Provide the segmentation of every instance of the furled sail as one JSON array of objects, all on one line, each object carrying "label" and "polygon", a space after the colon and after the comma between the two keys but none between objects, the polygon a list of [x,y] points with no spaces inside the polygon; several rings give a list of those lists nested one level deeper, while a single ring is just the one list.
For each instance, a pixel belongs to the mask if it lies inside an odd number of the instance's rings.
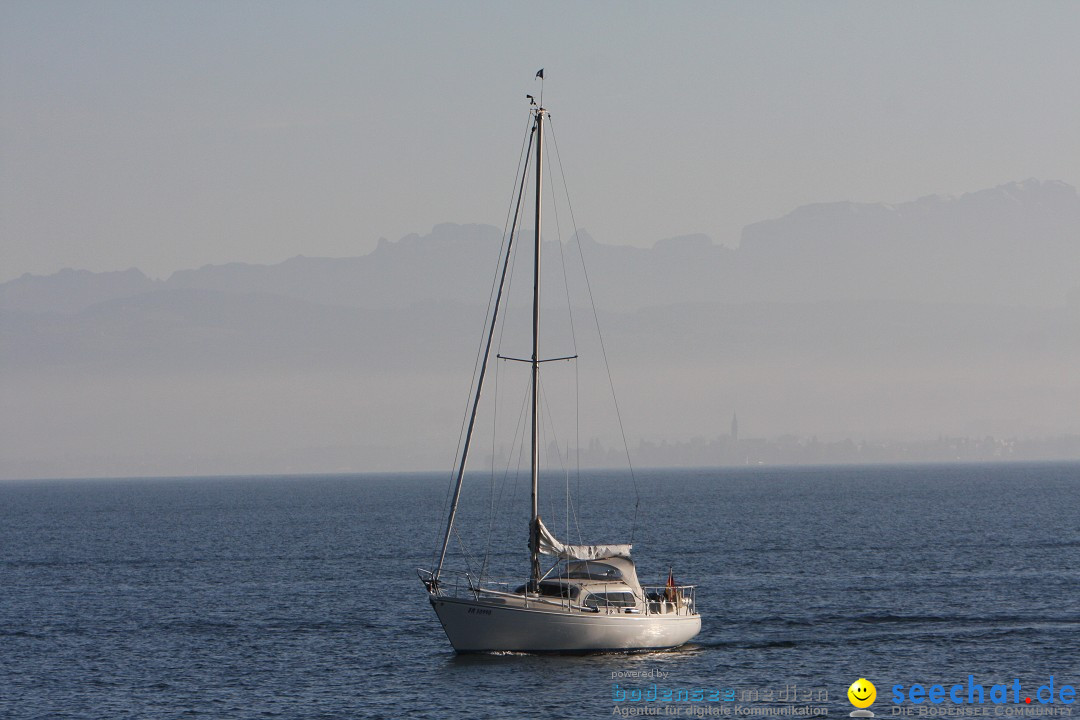
[{"label": "furled sail", "polygon": [[575,545],[565,544],[558,540],[543,523],[541,519],[537,516],[534,527],[535,539],[537,550],[542,554],[560,557],[569,560],[597,560],[605,558],[618,557],[630,558],[632,544]]}]

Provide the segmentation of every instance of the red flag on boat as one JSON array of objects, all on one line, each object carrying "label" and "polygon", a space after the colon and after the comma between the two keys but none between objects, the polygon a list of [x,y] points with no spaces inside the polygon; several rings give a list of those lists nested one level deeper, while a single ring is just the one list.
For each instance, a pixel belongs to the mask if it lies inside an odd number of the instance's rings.
[{"label": "red flag on boat", "polygon": [[669,567],[669,573],[666,585],[666,600],[669,602],[675,602],[677,594],[676,585],[671,567]]}]

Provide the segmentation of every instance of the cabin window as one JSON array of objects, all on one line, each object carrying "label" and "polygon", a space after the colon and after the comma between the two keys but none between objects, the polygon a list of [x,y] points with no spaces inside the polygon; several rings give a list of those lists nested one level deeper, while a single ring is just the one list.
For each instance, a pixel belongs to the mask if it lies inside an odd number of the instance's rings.
[{"label": "cabin window", "polygon": [[[538,594],[545,597],[550,597],[566,599],[567,597],[576,600],[579,594],[579,589],[576,587],[568,587],[560,583],[552,582],[541,582],[538,587]],[[528,585],[522,584],[513,591],[517,594],[526,594]]]},{"label": "cabin window", "polygon": [[590,562],[582,562],[569,565],[566,572],[563,576],[570,579],[604,580],[611,581],[618,581],[623,579],[620,571],[615,567],[606,563]]},{"label": "cabin window", "polygon": [[606,593],[590,593],[584,601],[584,605],[591,608],[612,607],[635,607],[636,603],[633,593],[629,592],[610,592]]},{"label": "cabin window", "polygon": [[577,587],[569,587],[560,583],[541,582],[539,585],[539,594],[548,597],[564,598],[576,599],[579,591]]}]

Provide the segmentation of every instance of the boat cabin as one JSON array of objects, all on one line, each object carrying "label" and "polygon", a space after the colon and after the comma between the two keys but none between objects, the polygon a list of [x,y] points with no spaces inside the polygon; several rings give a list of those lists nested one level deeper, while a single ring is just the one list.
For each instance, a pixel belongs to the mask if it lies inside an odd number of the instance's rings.
[{"label": "boat cabin", "polygon": [[650,612],[664,612],[658,603],[664,599],[644,591],[639,582],[633,561],[625,557],[609,557],[596,560],[574,560],[557,565],[543,577],[537,586],[536,593],[528,593],[526,584],[517,587],[514,593],[552,599],[558,602],[569,601],[570,605],[582,610],[609,613],[613,612],[640,613],[646,609],[646,603],[650,603]]}]

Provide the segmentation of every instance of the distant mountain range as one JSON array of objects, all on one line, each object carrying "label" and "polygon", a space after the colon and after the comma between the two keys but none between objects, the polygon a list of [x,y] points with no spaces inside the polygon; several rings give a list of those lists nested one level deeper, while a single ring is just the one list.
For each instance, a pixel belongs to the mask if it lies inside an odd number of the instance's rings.
[{"label": "distant mountain range", "polygon": [[[1080,200],[1073,186],[1030,180],[954,197],[928,197],[898,205],[836,203],[813,205],[746,227],[739,248],[720,247],[703,235],[663,239],[648,249],[601,244],[582,233],[563,247],[545,242],[545,262],[576,267],[576,254],[584,256],[625,408],[638,420],[629,428],[632,442],[721,436],[736,409],[747,432],[920,440],[944,435],[1052,436],[1080,429]],[[502,235],[494,226],[445,224],[352,258],[295,258],[276,265],[228,264],[178,272],[157,281],[136,270],[102,273],[72,270],[0,283],[0,349],[5,411],[0,416],[0,476],[308,471],[442,468],[449,462]],[[589,297],[555,289],[544,294],[547,305],[585,307]],[[569,328],[552,325],[546,336],[557,348],[568,347]],[[525,305],[511,294],[511,312]]]},{"label": "distant mountain range", "polygon": [[[783,217],[746,226],[738,249],[717,246],[704,234],[659,240],[651,249],[599,244],[581,232],[581,250],[597,281],[596,296],[602,307],[625,309],[690,302],[800,302],[885,300],[920,302],[949,302],[1052,307],[1080,297],[1080,201],[1075,188],[1060,182],[1030,180],[954,197],[931,196],[899,205],[844,203],[817,204],[799,208]],[[165,281],[151,280],[136,269],[102,274],[69,269],[47,277],[27,275],[0,285],[0,309],[17,312],[74,314],[102,301],[129,298],[150,292],[183,290],[279,295],[318,304],[373,309],[398,308],[425,301],[473,303],[486,299],[502,233],[492,226],[443,224],[425,236],[409,235],[396,242],[383,241],[367,256],[348,258],[296,258],[271,266],[237,263],[176,272]]]}]

